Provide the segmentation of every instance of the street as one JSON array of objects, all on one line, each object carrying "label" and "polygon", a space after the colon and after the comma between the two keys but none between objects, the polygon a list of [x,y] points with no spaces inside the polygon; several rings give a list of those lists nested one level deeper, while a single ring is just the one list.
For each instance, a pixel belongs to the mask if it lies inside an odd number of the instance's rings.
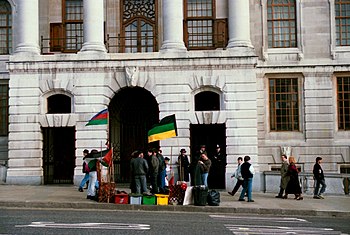
[{"label": "street", "polygon": [[350,234],[350,229],[349,218],[303,217],[305,218],[288,216],[283,217],[279,216],[226,214],[192,213],[129,211],[87,210],[79,210],[63,209],[59,210],[41,209],[17,209],[1,209],[0,214],[0,234],[94,234],[98,233],[109,234],[217,234],[316,234]]}]

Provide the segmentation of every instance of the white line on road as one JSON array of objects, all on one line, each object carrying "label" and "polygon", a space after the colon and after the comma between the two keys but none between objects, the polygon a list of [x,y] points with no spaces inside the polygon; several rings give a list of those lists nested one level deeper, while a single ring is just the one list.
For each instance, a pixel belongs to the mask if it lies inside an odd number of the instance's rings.
[{"label": "white line on road", "polygon": [[113,223],[65,223],[45,222],[32,222],[31,224],[25,225],[15,225],[15,227],[27,227],[48,228],[62,228],[64,229],[71,228],[82,229],[80,228],[87,229],[99,229],[120,230],[148,230],[150,229],[150,225],[144,224],[135,224]]},{"label": "white line on road", "polygon": [[299,218],[280,217],[268,217],[262,216],[262,217],[244,216],[237,216],[219,215],[210,215],[211,218],[217,219],[236,220],[242,220],[247,221],[247,219],[250,220],[259,220],[279,222],[298,222],[309,223],[307,220]]}]

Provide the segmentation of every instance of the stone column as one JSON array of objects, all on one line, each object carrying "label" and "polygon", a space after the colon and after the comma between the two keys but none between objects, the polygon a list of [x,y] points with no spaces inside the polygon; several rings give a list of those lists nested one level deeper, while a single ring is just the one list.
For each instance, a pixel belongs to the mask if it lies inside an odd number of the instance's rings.
[{"label": "stone column", "polygon": [[183,0],[163,0],[163,13],[162,11],[163,19],[163,40],[161,50],[182,51],[187,50],[184,43],[183,38]]},{"label": "stone column", "polygon": [[228,0],[228,8],[229,12],[228,23],[229,36],[229,40],[227,48],[242,47],[249,47],[253,48],[250,37],[250,23],[249,4],[249,0]]},{"label": "stone column", "polygon": [[84,20],[83,24],[84,30],[84,42],[82,47],[80,51],[83,52],[105,52],[107,51],[104,44],[104,7],[103,0],[83,0],[84,16]]},{"label": "stone column", "polygon": [[16,26],[19,28],[16,31],[17,40],[17,44],[14,52],[15,54],[20,53],[40,54],[39,39],[39,0],[18,0],[17,9],[17,22]]}]

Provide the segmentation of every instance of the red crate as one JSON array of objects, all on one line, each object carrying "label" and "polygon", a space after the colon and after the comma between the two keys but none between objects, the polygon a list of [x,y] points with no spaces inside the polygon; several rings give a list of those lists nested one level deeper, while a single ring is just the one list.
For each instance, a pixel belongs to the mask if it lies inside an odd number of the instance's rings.
[{"label": "red crate", "polygon": [[128,194],[115,194],[115,204],[128,204]]}]

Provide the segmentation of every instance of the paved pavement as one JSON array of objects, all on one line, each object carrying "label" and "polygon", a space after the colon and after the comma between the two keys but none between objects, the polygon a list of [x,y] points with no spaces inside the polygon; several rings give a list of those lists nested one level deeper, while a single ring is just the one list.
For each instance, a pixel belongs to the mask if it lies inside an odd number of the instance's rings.
[{"label": "paved pavement", "polygon": [[[304,200],[297,202],[292,194],[290,199],[276,199],[275,194],[267,193],[259,193],[253,192],[253,198],[256,202],[244,202],[238,201],[238,194],[233,197],[224,191],[220,191],[220,196],[221,202],[219,206],[169,205],[162,206],[154,205],[138,205],[105,203],[101,203],[86,199],[86,191],[82,192],[78,192],[77,187],[70,185],[44,185],[40,186],[24,185],[14,185],[0,184],[0,208],[9,208],[13,207],[20,208],[33,208],[88,209],[121,210],[137,210],[160,211],[191,212],[226,213],[248,213],[278,215],[298,216],[322,216],[345,217],[350,217],[350,195],[326,195],[324,199],[313,199],[311,195],[304,195]],[[119,189],[117,185],[117,190],[129,192],[131,191],[125,187]]]}]

